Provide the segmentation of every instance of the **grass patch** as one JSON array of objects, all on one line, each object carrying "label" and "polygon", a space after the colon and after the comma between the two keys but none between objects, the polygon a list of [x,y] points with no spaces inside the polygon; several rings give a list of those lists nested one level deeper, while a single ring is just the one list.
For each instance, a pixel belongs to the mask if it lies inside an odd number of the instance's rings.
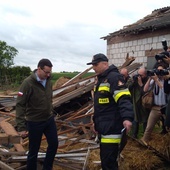
[{"label": "grass patch", "polygon": [[[70,79],[74,77],[80,73],[81,72],[66,72],[58,73],[54,72],[56,73],[52,73],[52,84],[54,85],[55,82],[61,77],[63,77],[70,78]],[[19,88],[22,82],[18,83],[14,83],[6,84],[1,85],[0,83],[0,91],[9,90],[17,91]],[[81,77],[83,78],[91,76],[95,74],[94,72],[89,72],[85,74]]]}]

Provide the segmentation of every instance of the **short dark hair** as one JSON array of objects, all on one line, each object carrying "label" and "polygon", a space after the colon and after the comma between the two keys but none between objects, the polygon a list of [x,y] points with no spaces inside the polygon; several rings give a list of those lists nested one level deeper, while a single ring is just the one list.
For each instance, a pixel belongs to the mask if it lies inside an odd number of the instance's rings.
[{"label": "short dark hair", "polygon": [[44,68],[44,66],[52,67],[53,66],[50,60],[48,59],[41,59],[38,63],[38,67],[43,68]]},{"label": "short dark hair", "polygon": [[154,68],[156,69],[161,66],[162,67],[165,69],[169,67],[168,66],[165,62],[161,61],[159,64],[159,62],[155,63]]}]

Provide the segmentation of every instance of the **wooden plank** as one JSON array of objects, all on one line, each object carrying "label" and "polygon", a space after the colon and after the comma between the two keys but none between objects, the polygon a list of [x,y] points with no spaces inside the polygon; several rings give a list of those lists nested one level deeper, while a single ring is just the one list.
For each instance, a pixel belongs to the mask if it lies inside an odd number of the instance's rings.
[{"label": "wooden plank", "polygon": [[0,168],[2,168],[4,170],[15,170],[13,168],[4,163],[5,162],[0,161]]},{"label": "wooden plank", "polygon": [[0,114],[5,116],[16,117],[16,115],[11,113],[5,112],[0,111]]},{"label": "wooden plank", "polygon": [[74,153],[79,152],[88,151],[88,149],[92,150],[99,149],[99,144],[96,144],[95,142],[94,146],[87,147],[78,149],[75,149],[67,151],[67,153]]},{"label": "wooden plank", "polygon": [[85,107],[86,108],[81,109],[73,114],[73,115],[68,118],[67,119],[67,120],[71,120],[78,116],[80,114],[82,114],[82,112],[87,111],[93,106],[89,105]]},{"label": "wooden plank", "polygon": [[57,120],[60,121],[66,119],[66,118],[72,116],[70,115],[74,114],[74,111],[69,111],[69,112],[59,116],[59,118],[58,116],[56,122]]},{"label": "wooden plank", "polygon": [[69,93],[55,99],[53,99],[53,105],[54,107],[58,107],[59,106],[65,102],[66,102],[85,93],[93,89],[94,85],[94,82],[93,82],[88,85],[84,87],[81,87]]},{"label": "wooden plank", "polygon": [[17,144],[15,143],[20,143],[21,137],[18,135],[9,135],[2,133],[0,135],[0,144],[7,144],[12,143],[15,144],[13,143]]},{"label": "wooden plank", "polygon": [[77,82],[70,85],[65,86],[57,89],[53,91],[53,98],[56,98],[57,95],[62,93],[64,91],[73,87],[75,87],[75,89],[77,89],[81,87],[87,86],[88,85],[92,82],[94,82],[94,77],[90,77],[92,78],[86,79],[82,81]]},{"label": "wooden plank", "polygon": [[0,98],[0,105],[6,107],[14,107],[16,104],[16,97],[12,97],[14,98]]},{"label": "wooden plank", "polygon": [[63,131],[58,131],[58,135],[62,135],[73,131],[77,131],[81,128],[79,127],[73,127],[75,128],[65,130]]},{"label": "wooden plank", "polygon": [[131,71],[136,70],[140,68],[143,64],[141,63],[135,63],[131,64],[131,65],[126,67],[128,70],[128,72],[133,72]]},{"label": "wooden plank", "polygon": [[87,168],[88,160],[89,162],[90,149],[88,149],[86,157],[84,163],[82,170],[86,170]]},{"label": "wooden plank", "polygon": [[80,73],[74,77],[64,84],[61,86],[64,86],[72,83],[73,82],[78,79],[79,81],[80,77],[81,79],[83,75],[93,68],[92,65],[91,67]]},{"label": "wooden plank", "polygon": [[82,85],[89,81],[90,79],[90,81],[95,79],[95,78],[97,74],[93,74],[95,75],[92,75],[88,77],[78,80],[76,80],[76,81],[71,83],[71,85],[69,82],[68,86],[66,83],[66,85],[62,85],[61,87],[54,88],[53,91],[53,96],[54,96],[64,90],[73,86],[77,85],[77,84],[81,86]]},{"label": "wooden plank", "polygon": [[[17,136],[19,134],[17,132],[11,124],[5,121],[1,121],[0,124],[1,127],[7,135],[13,136]],[[21,144],[14,144],[14,146],[16,150],[21,152],[25,151],[25,150]],[[20,143],[22,139],[21,137],[20,141]]]},{"label": "wooden plank", "polygon": [[128,52],[126,58],[126,59],[122,66],[120,67],[119,68],[119,69],[129,66],[135,59],[135,57],[131,56],[130,57]]},{"label": "wooden plank", "polygon": [[[90,114],[85,114],[72,118],[68,120],[70,121],[71,120],[72,121],[86,117],[91,116],[95,113],[88,113]],[[67,119],[66,120],[67,122]]]},{"label": "wooden plank", "polygon": [[64,168],[64,169],[75,170],[82,170],[82,165],[79,166],[81,167],[78,167],[75,165],[71,163],[70,162],[70,161],[65,162],[67,161],[61,162],[61,160],[57,159],[55,159],[54,162],[54,164]]},{"label": "wooden plank", "polygon": [[78,85],[79,84],[76,84],[67,88],[55,95],[53,95],[53,98],[59,97],[74,90],[77,89]]},{"label": "wooden plank", "polygon": [[0,98],[14,98],[14,96],[2,95],[0,95]]},{"label": "wooden plank", "polygon": [[11,151],[0,151],[0,155],[6,156],[17,155],[25,155],[25,152]]},{"label": "wooden plank", "polygon": [[[55,156],[55,158],[63,158],[67,159],[68,158],[77,158],[78,159],[80,157],[86,157],[87,155],[87,153],[62,153],[64,154],[57,153]],[[27,159],[27,155],[23,156],[14,156],[16,155],[10,157],[12,158],[9,160],[13,161],[18,160],[16,161],[21,160],[22,161],[23,159],[23,161]],[[46,157],[46,153],[38,153],[38,159],[44,159]]]}]

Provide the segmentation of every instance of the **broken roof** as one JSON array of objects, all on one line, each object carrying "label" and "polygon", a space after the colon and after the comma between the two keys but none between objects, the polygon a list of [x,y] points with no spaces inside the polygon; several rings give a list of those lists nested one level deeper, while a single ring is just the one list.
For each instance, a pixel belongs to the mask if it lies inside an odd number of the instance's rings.
[{"label": "broken roof", "polygon": [[143,31],[149,31],[154,32],[152,31],[158,30],[164,28],[168,28],[170,25],[170,6],[166,7],[154,10],[152,13],[146,16],[142,19],[141,19],[134,23],[123,27],[123,29],[121,29],[118,31],[111,33],[108,35],[104,37],[102,37],[100,38],[105,40],[112,37],[120,35],[133,34],[138,34]]}]

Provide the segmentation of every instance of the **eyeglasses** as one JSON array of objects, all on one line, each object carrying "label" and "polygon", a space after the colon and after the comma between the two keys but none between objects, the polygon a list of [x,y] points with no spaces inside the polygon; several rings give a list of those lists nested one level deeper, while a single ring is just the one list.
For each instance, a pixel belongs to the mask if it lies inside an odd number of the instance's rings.
[{"label": "eyeglasses", "polygon": [[46,74],[51,74],[51,70],[49,73],[49,71],[45,71],[44,69],[40,69],[44,71],[43,72]]}]

